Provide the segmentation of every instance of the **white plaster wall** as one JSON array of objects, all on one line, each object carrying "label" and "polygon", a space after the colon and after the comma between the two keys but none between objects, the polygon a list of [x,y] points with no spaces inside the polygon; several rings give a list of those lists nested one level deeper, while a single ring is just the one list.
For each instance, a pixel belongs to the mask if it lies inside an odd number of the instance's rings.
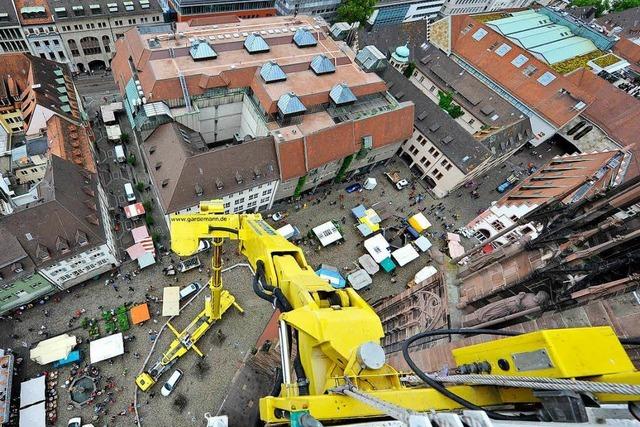
[{"label": "white plaster wall", "polygon": [[40,130],[47,128],[46,121],[54,115],[53,111],[38,104],[34,110],[30,124],[28,129],[26,133],[28,135],[33,135],[40,134]]},{"label": "white plaster wall", "polygon": [[255,137],[268,135],[268,130],[264,121],[261,117],[259,117],[255,107],[251,102],[247,96],[245,96],[242,107],[240,130],[240,136],[244,138],[245,136],[249,134]]},{"label": "white plaster wall", "polygon": [[40,273],[48,280],[60,288],[65,289],[85,281],[111,269],[111,265],[118,263],[107,244],[102,244],[79,254],[69,257],[49,266],[39,269]]}]

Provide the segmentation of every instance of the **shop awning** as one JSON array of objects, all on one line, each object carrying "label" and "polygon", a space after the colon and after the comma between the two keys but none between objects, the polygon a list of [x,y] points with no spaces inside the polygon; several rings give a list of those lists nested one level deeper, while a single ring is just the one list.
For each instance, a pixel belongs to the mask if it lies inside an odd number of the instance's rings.
[{"label": "shop awning", "polygon": [[145,210],[143,204],[141,203],[136,203],[124,207],[124,211],[126,216],[126,218],[133,218],[145,214]]}]

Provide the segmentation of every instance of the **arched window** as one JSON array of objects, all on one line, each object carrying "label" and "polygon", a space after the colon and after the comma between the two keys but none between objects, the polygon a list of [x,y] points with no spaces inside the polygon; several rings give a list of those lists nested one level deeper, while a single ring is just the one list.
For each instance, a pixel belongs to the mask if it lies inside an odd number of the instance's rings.
[{"label": "arched window", "polygon": [[84,55],[93,55],[102,53],[98,38],[94,37],[85,37],[80,40],[80,44],[82,48]]},{"label": "arched window", "polygon": [[105,52],[109,53],[110,51],[111,53],[110,47],[110,43],[111,41],[109,36],[107,35],[103,35],[102,37],[102,41],[104,48]]},{"label": "arched window", "polygon": [[69,39],[68,41],[68,45],[73,57],[77,57],[81,55],[80,54],[76,41],[73,39]]}]

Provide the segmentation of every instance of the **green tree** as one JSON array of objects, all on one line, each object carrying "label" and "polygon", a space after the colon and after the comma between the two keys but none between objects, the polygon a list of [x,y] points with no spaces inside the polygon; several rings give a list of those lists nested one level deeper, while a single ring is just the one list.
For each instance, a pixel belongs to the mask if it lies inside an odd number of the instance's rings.
[{"label": "green tree", "polygon": [[373,13],[376,0],[343,0],[337,11],[338,17],[340,21],[345,21],[350,24],[355,23],[359,23],[359,25],[364,25],[371,14]]},{"label": "green tree", "polygon": [[127,160],[127,161],[130,165],[135,167],[137,162],[136,158],[134,154],[130,154]]},{"label": "green tree", "polygon": [[[578,7],[582,7],[591,6],[595,7],[596,11],[596,17],[599,17],[610,8],[608,0],[572,0],[572,5]],[[635,1],[633,0],[621,0],[621,2],[630,1]],[[615,6],[618,2],[614,3],[614,9],[616,11]],[[635,7],[634,5],[629,7]],[[619,10],[624,10],[623,8]]]},{"label": "green tree", "polygon": [[122,142],[126,144],[130,141],[130,137],[128,133],[124,132],[125,133],[122,133],[120,138]]},{"label": "green tree", "polygon": [[151,200],[146,200],[143,202],[143,206],[145,210],[145,212],[152,212],[153,210],[153,205]]},{"label": "green tree", "polygon": [[412,75],[416,67],[415,63],[411,62],[409,62],[403,72],[403,75],[408,78],[410,78]]},{"label": "green tree", "polygon": [[147,225],[148,226],[152,226],[154,224],[154,220],[152,216],[152,215],[147,213],[145,216],[145,221]]},{"label": "green tree", "polygon": [[633,8],[639,7],[640,5],[640,0],[618,0],[612,4],[612,10],[617,12]]},{"label": "green tree", "polygon": [[448,110],[449,115],[454,119],[458,118],[464,114],[460,106],[456,104],[452,104]]},{"label": "green tree", "polygon": [[136,185],[137,190],[140,192],[142,192],[144,190],[145,186],[146,185],[142,182],[138,182]]},{"label": "green tree", "polygon": [[451,93],[446,92],[438,91],[439,102],[439,106],[446,111],[449,109],[452,103],[453,98]]}]

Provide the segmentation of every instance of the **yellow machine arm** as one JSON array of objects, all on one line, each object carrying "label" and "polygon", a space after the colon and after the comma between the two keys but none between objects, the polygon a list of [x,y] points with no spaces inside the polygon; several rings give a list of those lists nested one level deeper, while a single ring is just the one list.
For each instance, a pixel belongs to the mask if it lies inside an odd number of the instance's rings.
[{"label": "yellow machine arm", "polygon": [[[307,263],[302,251],[279,234],[257,214],[224,214],[222,201],[201,202],[199,213],[171,215],[171,249],[179,255],[189,256],[197,250],[200,239],[213,239],[215,249],[220,247],[223,239],[238,240],[240,252],[246,257],[256,272],[253,285],[257,294],[280,308],[280,342],[283,372],[283,380],[280,395],[260,399],[260,417],[267,423],[293,422],[295,413],[307,412],[319,420],[344,420],[379,416],[385,413],[383,409],[356,400],[350,391],[338,395],[335,391],[346,385],[379,401],[414,411],[425,411],[460,408],[465,406],[433,388],[405,387],[400,380],[402,374],[385,362],[384,352],[379,344],[384,332],[379,318],[370,306],[352,288],[336,289],[318,277]],[[484,366],[503,375],[525,375],[558,378],[587,378],[593,381],[609,381],[640,384],[640,378],[610,327],[567,329],[557,333],[537,332],[490,342],[453,352],[459,363],[471,366]],[[446,388],[458,396],[479,406],[489,406],[540,402],[531,390],[493,386],[456,385]],[[214,311],[219,302],[221,289],[220,262],[214,262],[211,282]],[[601,393],[595,396],[604,402],[639,401],[640,396],[624,396]],[[293,337],[297,344],[297,355],[294,361],[295,381],[289,371],[289,346]],[[588,350],[591,346],[602,350],[594,353]],[[504,369],[504,360],[508,360],[508,369]]]}]

